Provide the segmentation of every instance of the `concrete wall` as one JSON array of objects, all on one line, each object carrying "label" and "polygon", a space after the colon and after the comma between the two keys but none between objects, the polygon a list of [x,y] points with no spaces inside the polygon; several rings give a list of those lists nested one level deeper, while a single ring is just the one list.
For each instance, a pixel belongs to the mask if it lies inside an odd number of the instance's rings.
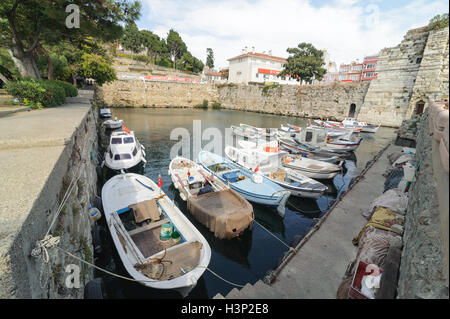
[{"label": "concrete wall", "polygon": [[[48,264],[42,263],[41,259],[32,257],[30,254],[37,241],[43,237],[51,223],[74,174],[80,174],[80,178],[75,185],[50,234],[60,237],[59,247],[73,253],[78,257],[91,262],[93,258],[91,232],[91,222],[87,211],[95,196],[97,179],[95,168],[97,164],[96,157],[97,145],[96,122],[93,112],[86,108],[84,119],[75,127],[72,135],[66,140],[63,148],[55,163],[49,163],[52,167],[44,185],[40,190],[31,208],[20,221],[17,232],[10,227],[11,234],[5,239],[7,246],[1,245],[0,254],[0,298],[83,298],[83,287],[93,276],[93,269],[82,264],[53,247],[48,250],[50,259]],[[81,287],[77,289],[68,289],[64,283],[69,273],[65,272],[65,267],[70,264],[79,265],[81,272]],[[44,155],[52,146],[36,148],[38,156],[26,159],[30,168],[38,166],[33,161],[48,161]],[[31,187],[35,184],[30,173],[30,179],[24,183]],[[32,196],[25,186],[22,196]],[[16,151],[12,149],[7,151],[12,157]],[[63,112],[71,107],[66,107],[59,109]],[[8,225],[11,220],[1,220]],[[21,175],[21,171],[17,171],[16,176]],[[41,116],[39,112],[34,116]],[[67,125],[72,125],[69,120]],[[9,211],[13,214],[14,210]]]},{"label": "concrete wall", "polygon": [[413,187],[410,191],[410,198],[405,222],[404,243],[399,273],[398,292],[398,298],[423,298],[432,299],[449,297],[448,262],[448,240],[449,236],[448,229],[448,187],[449,183],[448,176],[443,170],[438,149],[435,140],[431,137],[429,123],[429,109],[427,109],[418,123],[416,158],[417,163],[421,162]]}]

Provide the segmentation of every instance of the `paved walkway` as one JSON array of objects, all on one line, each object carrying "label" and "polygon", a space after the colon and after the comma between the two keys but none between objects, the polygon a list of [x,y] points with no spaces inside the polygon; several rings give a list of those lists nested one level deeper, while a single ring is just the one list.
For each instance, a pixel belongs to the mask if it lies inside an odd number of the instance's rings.
[{"label": "paved walkway", "polygon": [[313,298],[318,299],[335,299],[337,291],[348,265],[356,256],[357,248],[352,244],[352,240],[367,222],[361,213],[368,207],[371,201],[383,193],[385,179],[382,175],[390,164],[386,156],[395,151],[401,150],[401,147],[390,145],[384,152],[376,163],[369,169],[365,175],[346,195],[337,205],[320,227],[286,265],[281,271],[274,283],[270,286],[259,281],[254,285],[248,285],[240,291],[233,289],[225,298],[276,298],[303,299]]},{"label": "paved walkway", "polygon": [[44,187],[48,177],[62,153],[66,142],[72,137],[75,128],[78,127],[90,108],[90,104],[85,104],[86,96],[81,92],[80,99],[72,99],[70,103],[60,107],[17,113],[7,117],[0,117],[0,162],[2,166],[0,173],[0,299],[2,295],[2,286],[6,285],[2,276],[2,270],[6,269],[3,258],[11,245]]}]

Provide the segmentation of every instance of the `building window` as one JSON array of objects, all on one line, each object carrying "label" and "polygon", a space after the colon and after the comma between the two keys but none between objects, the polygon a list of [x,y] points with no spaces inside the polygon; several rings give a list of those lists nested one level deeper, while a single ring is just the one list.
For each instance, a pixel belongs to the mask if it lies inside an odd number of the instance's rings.
[{"label": "building window", "polygon": [[256,73],[256,78],[260,77],[259,76],[259,73]]},{"label": "building window", "polygon": [[422,60],[422,58],[417,58],[416,63],[416,64],[420,64]]},{"label": "building window", "polygon": [[284,81],[287,79],[285,78],[287,77],[283,76],[280,78]]},{"label": "building window", "polygon": [[371,69],[375,68],[375,63],[371,63],[366,65],[366,69]]},{"label": "building window", "polygon": [[374,76],[374,72],[369,72],[365,73],[365,78],[369,78]]}]

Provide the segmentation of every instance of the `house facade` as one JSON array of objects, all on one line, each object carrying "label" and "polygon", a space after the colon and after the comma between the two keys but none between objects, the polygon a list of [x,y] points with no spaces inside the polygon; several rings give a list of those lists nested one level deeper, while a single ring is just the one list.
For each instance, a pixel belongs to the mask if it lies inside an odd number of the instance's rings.
[{"label": "house facade", "polygon": [[284,76],[282,77],[278,76],[284,68],[284,64],[288,61],[284,58],[273,56],[271,51],[261,53],[255,52],[254,46],[250,52],[247,48],[242,50],[242,54],[229,59],[229,69],[228,82],[239,84],[265,83],[268,82],[282,84],[288,84],[297,85],[300,83],[293,78]]}]

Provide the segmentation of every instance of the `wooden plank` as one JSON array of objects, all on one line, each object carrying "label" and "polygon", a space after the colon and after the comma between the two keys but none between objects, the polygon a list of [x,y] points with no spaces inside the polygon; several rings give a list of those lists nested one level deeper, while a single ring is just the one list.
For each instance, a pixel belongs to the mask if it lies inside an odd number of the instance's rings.
[{"label": "wooden plank", "polygon": [[165,219],[151,223],[145,226],[141,227],[137,229],[132,230],[128,232],[130,236],[132,236],[144,231],[150,230],[156,227],[160,226],[166,223],[171,221],[169,220],[171,219],[167,218]]}]

